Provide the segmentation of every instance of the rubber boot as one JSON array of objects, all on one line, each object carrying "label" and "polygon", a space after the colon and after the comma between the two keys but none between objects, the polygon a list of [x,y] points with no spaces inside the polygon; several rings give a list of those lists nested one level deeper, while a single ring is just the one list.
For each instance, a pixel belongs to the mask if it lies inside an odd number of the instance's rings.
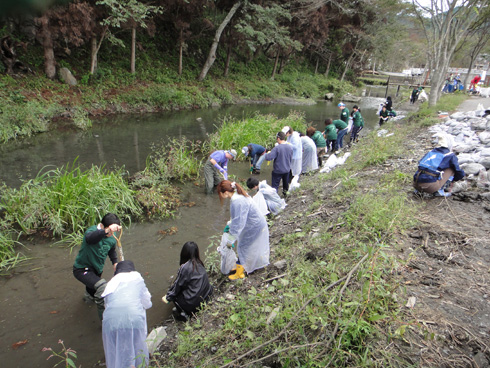
[{"label": "rubber boot", "polygon": [[229,279],[232,280],[240,279],[245,278],[245,274],[244,273],[245,271],[243,266],[239,264],[236,264],[236,273],[232,275],[229,276]]},{"label": "rubber boot", "polygon": [[107,285],[107,281],[104,279],[100,279],[94,286],[96,290],[95,294],[94,295],[94,300],[96,305],[99,318],[102,322],[103,317],[103,313],[105,308],[104,301],[102,295]]}]

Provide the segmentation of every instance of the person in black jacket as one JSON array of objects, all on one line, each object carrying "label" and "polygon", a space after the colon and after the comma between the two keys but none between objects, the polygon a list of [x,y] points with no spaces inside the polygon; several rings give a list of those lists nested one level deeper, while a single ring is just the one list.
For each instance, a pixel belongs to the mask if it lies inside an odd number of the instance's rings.
[{"label": "person in black jacket", "polygon": [[180,256],[180,267],[175,281],[166,294],[161,300],[166,303],[174,302],[179,316],[186,320],[200,308],[201,303],[207,301],[212,294],[213,288],[209,281],[204,265],[199,256],[199,248],[195,242],[189,241],[184,244]]}]

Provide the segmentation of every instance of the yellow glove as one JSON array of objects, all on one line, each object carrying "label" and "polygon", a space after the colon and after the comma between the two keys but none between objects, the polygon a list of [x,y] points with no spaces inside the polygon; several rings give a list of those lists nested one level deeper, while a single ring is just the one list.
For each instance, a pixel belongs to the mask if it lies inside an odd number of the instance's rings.
[{"label": "yellow glove", "polygon": [[170,303],[169,302],[166,297],[166,295],[162,297],[162,301],[166,304]]}]

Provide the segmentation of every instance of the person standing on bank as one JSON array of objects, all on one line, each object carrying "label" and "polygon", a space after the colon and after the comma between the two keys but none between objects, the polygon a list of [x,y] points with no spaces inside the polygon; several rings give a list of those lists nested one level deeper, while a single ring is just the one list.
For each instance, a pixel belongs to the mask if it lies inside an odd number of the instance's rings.
[{"label": "person standing on bank", "polygon": [[364,125],[364,121],[359,108],[356,104],[353,107],[353,123],[352,130],[350,138],[350,143],[357,143],[359,139],[359,132],[363,129]]},{"label": "person standing on bank", "polygon": [[285,133],[281,131],[282,132],[277,133],[276,139],[278,144],[265,156],[265,161],[270,161],[274,160],[272,173],[271,186],[278,191],[281,180],[282,180],[283,190],[283,195],[285,196],[289,188],[289,174],[291,170],[291,165],[293,154],[293,149],[292,145],[286,142],[286,137]]},{"label": "person standing on bank", "polygon": [[435,196],[446,197],[451,195],[452,182],[462,180],[465,175],[464,171],[460,169],[457,156],[451,151],[452,147],[452,138],[448,135],[444,133],[438,133],[436,137],[437,138],[436,145],[438,146],[426,154],[419,162],[418,169],[414,175],[413,185],[415,189],[415,193],[423,192],[431,194]]},{"label": "person standing on bank", "polygon": [[120,220],[115,214],[107,213],[102,219],[100,224],[89,227],[83,237],[82,245],[76,258],[73,268],[73,273],[76,279],[83,283],[86,287],[86,298],[92,298],[96,304],[99,317],[102,321],[104,308],[104,301],[102,295],[107,284],[106,280],[101,278],[106,258],[109,257],[114,267],[114,271],[116,270],[117,260],[116,246],[117,242],[113,234],[117,232],[121,231]]},{"label": "person standing on bank", "polygon": [[228,178],[227,164],[229,159],[235,160],[237,154],[234,149],[226,150],[217,150],[212,153],[204,166],[205,190],[206,194],[211,194],[216,186],[221,180],[221,176],[226,179]]},{"label": "person standing on bank", "polygon": [[324,137],[323,136],[322,132],[318,131],[313,127],[311,127],[311,126],[307,128],[307,134],[314,142],[316,146],[318,165],[320,168],[322,165],[322,157],[326,152],[326,141]]},{"label": "person standing on bank", "polygon": [[341,101],[338,105],[339,109],[341,110],[340,119],[341,120],[345,122],[347,125],[349,122],[349,115],[350,117],[349,111],[345,104],[342,102]]},{"label": "person standing on bank", "polygon": [[246,146],[242,148],[242,152],[246,157],[250,155],[251,163],[251,174],[260,174],[261,165],[265,158],[265,154],[266,150],[263,146],[256,144],[251,143]]},{"label": "person standing on bank", "polygon": [[230,280],[240,279],[245,277],[245,272],[249,274],[268,265],[270,252],[269,241],[269,232],[267,222],[264,216],[253,200],[243,188],[237,183],[225,180],[218,184],[217,190],[222,203],[225,198],[230,198],[230,210],[231,220],[229,224],[229,243],[233,244],[236,240],[238,259],[236,266],[236,273],[229,276]]},{"label": "person standing on bank", "polygon": [[184,320],[188,320],[192,314],[196,313],[200,307],[202,303],[208,301],[213,292],[213,288],[209,281],[207,273],[203,263],[200,258],[198,245],[192,241],[188,241],[183,246],[180,255],[180,267],[178,271],[176,279],[166,294],[161,300],[165,303],[174,302],[180,318]]},{"label": "person standing on bank", "polygon": [[147,327],[146,310],[152,307],[151,296],[140,273],[136,271],[133,261],[126,260],[118,263],[116,269],[114,277],[109,281],[102,296],[105,301],[105,307],[102,324],[102,336],[107,368],[136,367],[148,367],[149,361],[149,354],[146,341],[147,337]]}]

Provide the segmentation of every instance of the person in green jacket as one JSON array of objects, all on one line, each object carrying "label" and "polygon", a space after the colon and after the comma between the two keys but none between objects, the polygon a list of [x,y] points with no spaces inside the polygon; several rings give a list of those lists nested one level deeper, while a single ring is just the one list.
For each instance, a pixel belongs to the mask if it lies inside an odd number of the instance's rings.
[{"label": "person in green jacket", "polygon": [[343,139],[348,130],[348,123],[347,123],[342,120],[337,120],[339,119],[332,121],[335,126],[337,130],[337,139],[335,145],[335,150],[338,151],[343,148]]},{"label": "person in green jacket", "polygon": [[347,125],[349,121],[349,111],[345,104],[342,102],[341,101],[338,105],[339,109],[341,109],[340,120],[344,121]]},{"label": "person in green jacket", "polygon": [[333,123],[332,119],[326,119],[325,122],[325,127],[324,136],[327,141],[327,151],[334,151],[336,142],[337,140],[337,130],[334,124]]},{"label": "person in green jacket", "polygon": [[356,105],[353,106],[353,111],[352,115],[353,119],[353,123],[352,130],[350,138],[350,143],[357,143],[359,138],[359,132],[363,129],[364,125],[364,121],[359,109],[360,108]]},{"label": "person in green jacket", "polygon": [[316,130],[315,128],[310,126],[311,127],[308,127],[306,132],[309,137],[314,141],[317,148],[317,152],[318,164],[320,168],[322,165],[322,157],[326,152],[326,141],[321,132]]},{"label": "person in green jacket", "polygon": [[379,113],[380,118],[379,122],[380,126],[384,124],[384,123],[388,121],[391,115],[390,116],[390,111],[388,111],[386,106],[384,104],[380,112]]},{"label": "person in green jacket", "polygon": [[104,309],[104,301],[102,295],[107,284],[106,280],[101,278],[106,258],[109,256],[115,270],[117,265],[116,238],[112,235],[116,232],[121,231],[120,220],[115,214],[107,213],[102,219],[100,224],[89,227],[84,235],[81,247],[75,261],[73,268],[73,273],[76,279],[83,283],[86,287],[86,298],[93,299],[97,306],[98,315],[101,320]]}]

